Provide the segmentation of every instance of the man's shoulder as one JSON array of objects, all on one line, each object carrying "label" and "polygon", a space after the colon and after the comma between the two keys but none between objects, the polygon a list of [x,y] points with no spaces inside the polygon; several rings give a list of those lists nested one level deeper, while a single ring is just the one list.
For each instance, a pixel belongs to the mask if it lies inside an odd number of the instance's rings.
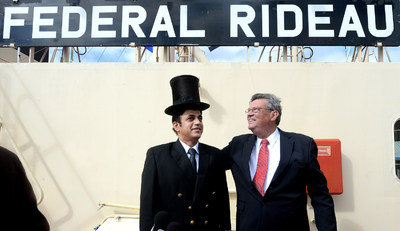
[{"label": "man's shoulder", "polygon": [[292,138],[296,140],[303,141],[313,140],[313,138],[307,135],[301,133],[291,132],[286,132],[281,130],[279,131],[281,136],[289,138],[289,139]]},{"label": "man's shoulder", "polygon": [[171,142],[167,143],[161,144],[151,147],[150,149],[149,147],[149,150],[156,151],[168,149],[169,149],[177,142]]},{"label": "man's shoulder", "polygon": [[3,162],[7,161],[8,163],[11,162],[17,161],[18,159],[17,155],[12,152],[9,150],[5,148],[0,146],[0,160]]},{"label": "man's shoulder", "polygon": [[14,174],[18,171],[23,170],[23,168],[18,156],[9,150],[0,146],[0,175],[9,174]]},{"label": "man's shoulder", "polygon": [[241,135],[240,135],[233,137],[232,141],[245,141],[252,137],[256,137],[255,136],[254,134],[243,134]]},{"label": "man's shoulder", "polygon": [[154,158],[159,159],[157,158],[162,158],[168,155],[165,154],[168,154],[172,152],[174,145],[177,142],[170,142],[168,143],[160,144],[149,148],[147,151],[146,156],[146,158],[150,159]]},{"label": "man's shoulder", "polygon": [[199,148],[202,148],[207,149],[213,151],[220,151],[220,149],[216,147],[203,143],[199,143]]}]

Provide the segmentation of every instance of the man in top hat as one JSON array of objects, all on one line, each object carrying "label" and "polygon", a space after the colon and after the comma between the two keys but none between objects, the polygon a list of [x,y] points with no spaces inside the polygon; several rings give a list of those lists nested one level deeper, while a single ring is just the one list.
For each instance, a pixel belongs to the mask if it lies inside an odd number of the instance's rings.
[{"label": "man in top hat", "polygon": [[142,175],[142,180],[140,202],[140,230],[145,231],[161,229],[165,229],[160,223],[164,223],[165,227],[170,222],[178,222],[184,226],[184,230],[197,231],[230,230],[230,217],[229,200],[225,172],[220,151],[216,148],[199,142],[203,130],[202,111],[207,109],[210,105],[200,101],[198,86],[199,78],[189,75],[182,75],[174,78],[170,81],[173,97],[173,105],[165,109],[165,113],[172,116],[172,127],[178,137],[177,141],[152,147],[148,150]]}]

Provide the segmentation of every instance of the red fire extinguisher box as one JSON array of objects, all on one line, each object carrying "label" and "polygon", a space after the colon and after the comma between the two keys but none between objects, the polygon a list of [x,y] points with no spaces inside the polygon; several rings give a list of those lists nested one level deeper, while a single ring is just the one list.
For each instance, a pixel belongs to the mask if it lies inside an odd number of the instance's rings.
[{"label": "red fire extinguisher box", "polygon": [[318,147],[318,160],[321,169],[325,176],[327,180],[329,192],[332,194],[342,194],[343,192],[342,170],[341,153],[341,143],[339,139],[314,139]]}]

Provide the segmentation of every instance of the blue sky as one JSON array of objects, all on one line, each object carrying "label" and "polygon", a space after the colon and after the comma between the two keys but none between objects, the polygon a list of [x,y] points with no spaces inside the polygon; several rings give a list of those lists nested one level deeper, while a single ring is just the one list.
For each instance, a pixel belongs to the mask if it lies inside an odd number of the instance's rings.
[{"label": "blue sky", "polygon": [[[126,47],[88,47],[85,54],[81,56],[81,62],[135,62],[136,48]],[[350,62],[354,51],[354,47],[349,47],[339,46],[333,47],[311,46],[313,56],[306,62]],[[247,62],[247,47],[227,47],[219,47],[211,52],[209,51],[208,47],[200,47],[200,48],[211,62]],[[249,47],[249,62],[257,62],[264,47]],[[387,49],[391,62],[400,62],[400,47],[387,47]],[[377,62],[377,49],[373,47],[369,47],[370,50],[369,55],[370,62]],[[260,62],[267,62],[272,47],[266,47]],[[153,62],[153,53],[147,50],[143,58],[144,62]],[[278,50],[276,46],[271,53],[273,62],[276,62]],[[59,62],[62,51],[58,51],[54,62]],[[305,49],[305,56],[310,56],[310,49]],[[385,51],[384,54],[384,62],[388,62],[388,58]],[[78,62],[78,58],[76,54],[74,56],[74,62]],[[84,53],[85,48],[80,48],[80,53]],[[53,50],[51,49],[50,58]]]}]

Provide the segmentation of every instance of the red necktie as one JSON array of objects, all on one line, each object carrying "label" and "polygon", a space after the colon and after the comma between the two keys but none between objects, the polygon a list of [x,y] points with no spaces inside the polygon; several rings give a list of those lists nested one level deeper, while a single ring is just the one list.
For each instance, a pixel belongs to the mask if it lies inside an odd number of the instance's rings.
[{"label": "red necktie", "polygon": [[253,181],[257,189],[262,196],[265,194],[263,186],[265,181],[267,171],[268,167],[268,156],[269,154],[267,145],[269,143],[267,139],[265,139],[261,141],[261,146],[258,157],[257,167],[255,175],[253,179]]}]

